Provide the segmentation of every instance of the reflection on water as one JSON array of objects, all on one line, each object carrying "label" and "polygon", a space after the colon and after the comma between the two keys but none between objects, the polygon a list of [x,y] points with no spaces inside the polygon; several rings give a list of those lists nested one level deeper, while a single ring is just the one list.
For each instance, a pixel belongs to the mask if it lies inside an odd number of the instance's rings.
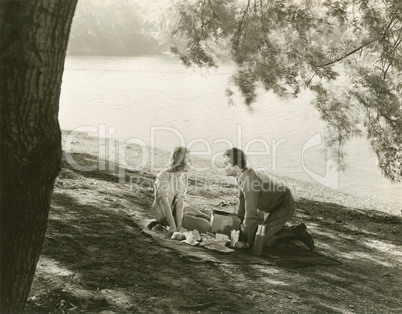
[{"label": "reflection on water", "polygon": [[[112,57],[67,57],[65,66],[60,107],[60,124],[63,129],[73,129],[86,125],[97,126],[101,124],[106,125],[106,135],[127,139],[136,137],[147,144],[170,150],[181,141],[187,145],[191,143],[191,152],[206,152],[208,147],[212,148],[209,157],[228,148],[228,143],[255,153],[249,153],[253,166],[266,167],[273,173],[313,182],[302,165],[302,148],[318,133],[324,136],[325,123],[320,120],[318,112],[309,104],[311,97],[308,93],[302,94],[299,98],[285,101],[272,94],[260,93],[257,102],[252,106],[252,110],[243,104],[241,97],[235,97],[236,106],[229,106],[224,94],[231,71],[230,65],[210,70],[185,69],[175,58],[167,56],[120,58]],[[339,190],[365,197],[378,199],[383,201],[401,203],[400,193],[402,184],[393,185],[382,177],[364,139],[359,139],[348,143],[346,149],[347,172],[339,174]],[[325,176],[324,143],[312,147],[304,152],[305,167],[320,176]],[[115,135],[107,132],[112,125],[116,130]]]}]

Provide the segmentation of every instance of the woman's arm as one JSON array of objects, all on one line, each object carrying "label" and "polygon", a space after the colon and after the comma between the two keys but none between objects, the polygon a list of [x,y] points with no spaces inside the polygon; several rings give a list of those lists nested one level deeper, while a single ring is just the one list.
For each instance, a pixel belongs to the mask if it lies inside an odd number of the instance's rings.
[{"label": "woman's arm", "polygon": [[169,232],[175,232],[177,228],[176,225],[175,221],[173,217],[169,202],[168,201],[168,197],[162,197],[161,200],[162,202],[164,215],[169,225]]},{"label": "woman's arm", "polygon": [[177,200],[175,206],[176,212],[176,216],[177,228],[178,230],[182,229],[182,225],[184,206],[184,199],[187,192],[188,186],[188,177],[187,173],[183,173],[183,175],[181,183],[182,184],[179,191],[177,196]]},{"label": "woman's arm", "polygon": [[176,203],[175,205],[176,209],[176,213],[177,229],[178,230],[182,229],[183,209],[184,211],[184,197],[180,197]]}]

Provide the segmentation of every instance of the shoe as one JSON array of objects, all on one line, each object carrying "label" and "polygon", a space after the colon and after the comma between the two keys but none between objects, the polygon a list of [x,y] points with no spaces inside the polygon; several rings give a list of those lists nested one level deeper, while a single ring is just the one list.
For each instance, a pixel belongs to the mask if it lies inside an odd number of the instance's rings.
[{"label": "shoe", "polygon": [[274,237],[275,244],[292,241],[296,240],[300,241],[306,245],[308,246],[311,251],[314,251],[315,249],[314,241],[310,234],[306,231],[307,227],[304,223],[303,223],[296,226],[293,226],[289,228],[284,228],[279,231]]},{"label": "shoe", "polygon": [[149,228],[147,229],[152,230],[152,228],[158,225],[159,223],[160,225],[160,222],[156,220],[154,220],[150,221],[148,224],[147,222],[146,228]]},{"label": "shoe", "polygon": [[312,237],[307,231],[306,229],[307,229],[306,225],[303,223],[302,223],[298,225],[294,227],[293,226],[293,231],[296,235],[298,240],[302,242],[306,245],[308,246],[311,251],[314,251],[315,249],[314,241]]}]

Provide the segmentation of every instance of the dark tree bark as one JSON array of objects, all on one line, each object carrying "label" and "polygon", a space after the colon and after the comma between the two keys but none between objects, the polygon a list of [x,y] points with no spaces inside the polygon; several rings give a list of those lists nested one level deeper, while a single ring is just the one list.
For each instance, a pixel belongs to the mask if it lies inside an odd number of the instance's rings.
[{"label": "dark tree bark", "polygon": [[77,0],[0,0],[0,169],[0,215],[1,251],[0,260],[1,270],[0,313],[19,313],[23,311],[33,278],[45,234],[54,181],[61,167],[61,135],[58,120],[59,99],[67,45],[70,28]]}]

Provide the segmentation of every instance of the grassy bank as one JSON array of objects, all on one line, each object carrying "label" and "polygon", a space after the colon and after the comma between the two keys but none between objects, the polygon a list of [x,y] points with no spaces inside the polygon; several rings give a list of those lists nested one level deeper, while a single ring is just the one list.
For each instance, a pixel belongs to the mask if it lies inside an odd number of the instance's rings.
[{"label": "grassy bank", "polygon": [[[319,202],[327,202],[364,211],[377,211],[397,215],[401,214],[402,204],[393,204],[367,198],[363,198],[328,188],[320,184],[303,181],[287,177],[277,176],[291,188],[292,192],[297,199],[304,199]],[[118,166],[120,158],[118,152],[110,153],[110,147],[117,144],[109,139],[105,141],[105,147],[98,145],[102,145],[96,137],[92,137],[85,134],[78,134],[74,139],[72,150],[73,154],[87,154],[88,158],[77,163],[80,165],[87,166],[94,166],[98,167],[99,162],[103,163],[105,169],[99,172],[106,174],[119,174]],[[193,183],[190,188],[190,195],[194,195],[191,191],[196,191],[195,194],[208,195],[208,192],[213,193],[213,189],[217,192],[225,193],[224,185],[229,185],[236,189],[233,185],[235,179],[226,177],[223,173],[212,169],[210,161],[204,158],[192,157],[192,163],[198,169],[204,168],[209,170],[193,172],[189,176]],[[170,155],[169,151],[162,150],[155,148],[151,158],[151,148],[142,148],[136,145],[127,145],[124,158],[121,159],[127,164],[122,166],[131,169],[139,168],[139,172],[148,173],[151,177],[156,175],[159,169],[165,167]],[[129,177],[124,180],[130,182],[130,172],[132,176],[133,171],[123,171]],[[64,142],[70,132],[64,130],[63,135]],[[149,188],[153,188],[151,183]]]},{"label": "grassy bank", "polygon": [[[401,311],[401,218],[389,212],[399,213],[400,207],[364,200],[317,185],[282,177],[291,187],[297,203],[297,212],[291,223],[305,222],[316,242],[317,252],[339,260],[343,265],[327,267],[312,267],[294,270],[261,265],[208,264],[186,263],[177,252],[163,247],[141,232],[137,222],[148,217],[148,210],[153,200],[153,183],[157,171],[151,171],[151,159],[139,170],[132,169],[142,161],[141,147],[129,146],[125,153],[127,165],[116,163],[119,159],[118,151],[105,155],[110,149],[109,144],[99,152],[98,139],[81,134],[74,138],[71,155],[63,153],[63,168],[55,184],[47,234],[27,306],[26,313],[235,313],[324,313],[385,313]],[[207,213],[217,207],[235,208],[237,200],[233,182],[218,172],[191,173],[188,203]],[[152,164],[158,168],[164,167],[170,152],[156,150]],[[196,168],[210,165],[205,159],[192,158]],[[93,166],[84,171],[77,166]],[[64,131],[63,140],[70,133]],[[71,160],[77,163],[73,167]]]}]

